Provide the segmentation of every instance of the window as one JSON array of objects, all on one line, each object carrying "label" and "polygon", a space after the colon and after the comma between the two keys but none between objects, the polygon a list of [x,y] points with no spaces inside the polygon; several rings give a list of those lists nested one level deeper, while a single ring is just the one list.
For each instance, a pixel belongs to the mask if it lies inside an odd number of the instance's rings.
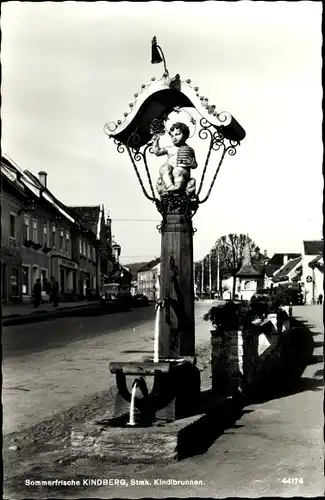
[{"label": "window", "polygon": [[92,258],[95,263],[96,260],[96,250],[93,246]]},{"label": "window", "polygon": [[54,224],[52,224],[52,230],[51,245],[54,246],[56,245],[56,225]]},{"label": "window", "polygon": [[12,238],[16,238],[16,216],[14,214],[10,214],[10,237]]},{"label": "window", "polygon": [[30,224],[29,226],[30,219],[28,215],[24,215],[24,219],[23,234],[24,239],[29,240],[30,238]]},{"label": "window", "polygon": [[22,269],[22,291],[23,295],[27,295],[29,291],[29,267],[27,266],[23,266]]},{"label": "window", "polygon": [[82,248],[83,250],[82,245],[82,240],[80,236],[79,241],[79,251],[81,255],[82,253]]},{"label": "window", "polygon": [[44,224],[43,227],[43,246],[47,246],[48,244],[48,228],[47,224]]},{"label": "window", "polygon": [[60,249],[63,250],[64,250],[64,232],[61,228],[60,233]]},{"label": "window", "polygon": [[86,243],[87,242],[83,241],[83,255],[87,256],[86,255]]},{"label": "window", "polygon": [[34,243],[38,243],[37,232],[37,219],[35,218],[33,218],[33,238],[32,238]]},{"label": "window", "polygon": [[68,230],[66,233],[66,249],[68,253],[70,250],[70,234]]},{"label": "window", "polygon": [[91,247],[88,243],[88,257],[90,260],[91,254]]}]

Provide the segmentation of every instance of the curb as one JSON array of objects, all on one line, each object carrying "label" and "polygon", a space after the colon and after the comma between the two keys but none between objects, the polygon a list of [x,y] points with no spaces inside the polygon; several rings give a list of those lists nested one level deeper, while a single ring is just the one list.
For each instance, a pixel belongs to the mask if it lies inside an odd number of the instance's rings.
[{"label": "curb", "polygon": [[83,309],[98,308],[100,304],[94,303],[92,304],[86,304],[75,306],[59,308],[54,310],[45,310],[37,312],[33,312],[28,314],[22,315],[21,314],[6,316],[2,317],[1,322],[2,326],[10,326],[37,322],[42,321],[48,318],[56,318],[64,317],[71,314],[72,311],[78,311]]}]

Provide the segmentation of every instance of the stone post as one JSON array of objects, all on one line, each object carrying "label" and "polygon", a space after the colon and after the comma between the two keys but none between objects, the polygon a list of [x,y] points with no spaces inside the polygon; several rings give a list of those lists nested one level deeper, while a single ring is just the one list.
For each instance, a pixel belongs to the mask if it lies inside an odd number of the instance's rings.
[{"label": "stone post", "polygon": [[161,244],[160,299],[168,298],[166,305],[160,317],[159,346],[159,357],[195,356],[194,299],[193,264],[193,229],[192,222],[188,208],[188,196],[165,195],[162,201],[164,212],[164,216],[161,228],[162,237]]},{"label": "stone post", "polygon": [[243,382],[243,341],[242,330],[221,331],[215,330],[211,332],[211,359],[212,381],[212,392],[217,396],[224,397],[236,395],[242,390]]}]

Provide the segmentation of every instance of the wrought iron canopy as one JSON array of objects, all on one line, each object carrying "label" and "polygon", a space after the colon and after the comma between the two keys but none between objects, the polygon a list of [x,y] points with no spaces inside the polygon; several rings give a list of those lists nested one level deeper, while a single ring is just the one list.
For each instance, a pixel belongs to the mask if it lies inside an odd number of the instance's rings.
[{"label": "wrought iron canopy", "polygon": [[[104,128],[105,133],[118,142],[126,146],[139,148],[147,144],[151,140],[153,135],[150,129],[153,120],[166,118],[175,108],[195,108],[200,115],[214,127],[222,130],[223,137],[227,139],[238,143],[243,140],[246,134],[244,129],[231,114],[225,111],[218,112],[215,105],[209,104],[209,99],[199,95],[199,88],[191,86],[191,80],[182,81],[178,74],[172,79],[166,72],[161,79],[157,80],[153,77],[151,81],[148,85],[143,84],[140,92],[134,95],[134,101],[129,104],[130,110],[124,113],[124,120],[120,120],[107,123]],[[136,138],[136,142],[132,142],[132,138]]]}]

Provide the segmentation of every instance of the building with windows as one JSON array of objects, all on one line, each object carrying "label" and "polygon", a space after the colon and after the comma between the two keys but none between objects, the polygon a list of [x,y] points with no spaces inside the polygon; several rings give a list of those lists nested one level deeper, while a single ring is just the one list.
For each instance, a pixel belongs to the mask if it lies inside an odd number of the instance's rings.
[{"label": "building with windows", "polygon": [[[100,261],[101,263],[99,232],[104,214],[104,206],[100,211],[100,206],[82,207],[67,207],[50,192],[47,186],[47,174],[41,171],[38,178],[28,171],[23,171],[10,159],[1,157],[2,208],[1,219],[2,228],[1,247],[1,297],[3,302],[30,302],[33,286],[37,278],[41,278],[43,285],[52,276],[59,282],[60,300],[74,300],[98,295],[100,283]],[[112,250],[103,259],[111,259]]]},{"label": "building with windows", "polygon": [[27,205],[29,199],[24,185],[19,182],[14,174],[10,170],[4,175],[1,167],[1,301],[6,302],[10,301],[20,303],[22,299],[22,240],[23,210]]},{"label": "building with windows", "polygon": [[302,266],[302,280],[304,284],[305,292],[305,298],[306,304],[311,304],[316,303],[320,294],[324,295],[324,267],[323,258],[324,244],[323,240],[314,240],[310,241],[303,241]]},{"label": "building with windows", "polygon": [[137,274],[137,278],[138,288],[137,293],[146,295],[149,300],[156,300],[159,298],[160,286],[160,258],[156,258],[145,265],[138,270]]}]

